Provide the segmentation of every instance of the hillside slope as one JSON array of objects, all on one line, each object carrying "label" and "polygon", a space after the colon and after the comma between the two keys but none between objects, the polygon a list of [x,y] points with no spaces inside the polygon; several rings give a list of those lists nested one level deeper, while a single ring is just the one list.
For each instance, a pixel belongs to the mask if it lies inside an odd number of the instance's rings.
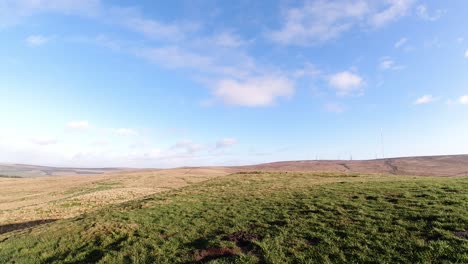
[{"label": "hillside slope", "polygon": [[406,157],[399,158],[395,158],[371,160],[357,160],[353,161],[343,160],[321,160],[313,161],[309,160],[301,161],[285,161],[238,167],[236,169],[250,171],[254,170],[263,171],[281,171],[328,172],[357,173],[389,174],[394,175],[425,176],[438,176],[442,177],[449,176],[468,176],[468,155],[449,155],[445,156]]}]

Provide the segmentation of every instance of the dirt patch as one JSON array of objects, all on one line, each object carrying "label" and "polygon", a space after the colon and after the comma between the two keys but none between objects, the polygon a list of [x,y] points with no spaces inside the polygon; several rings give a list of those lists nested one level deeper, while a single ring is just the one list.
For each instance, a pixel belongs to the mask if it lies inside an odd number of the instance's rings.
[{"label": "dirt patch", "polygon": [[245,254],[256,256],[258,259],[258,263],[266,263],[264,256],[261,254],[261,250],[259,246],[254,243],[254,241],[257,241],[262,239],[263,238],[259,235],[243,231],[239,231],[226,236],[221,239],[223,240],[233,242],[235,243],[238,248],[240,248],[241,252]]},{"label": "dirt patch", "polygon": [[228,241],[235,242],[237,246],[241,248],[246,247],[252,244],[252,241],[256,241],[261,239],[262,238],[258,235],[249,233],[241,231],[228,235],[224,237],[223,236],[223,240]]},{"label": "dirt patch", "polygon": [[458,237],[468,239],[468,230],[464,230],[466,231],[455,232],[454,235]]},{"label": "dirt patch", "polygon": [[12,224],[0,225],[0,234],[2,234],[18,230],[20,230],[33,227],[40,225],[49,223],[57,221],[57,219],[43,219],[39,220],[25,222]]},{"label": "dirt patch", "polygon": [[308,237],[307,239],[306,237],[307,245],[311,246],[315,246],[319,244],[322,241],[318,238],[314,237]]},{"label": "dirt patch", "polygon": [[210,248],[202,250],[195,252],[194,257],[194,262],[192,263],[203,263],[216,259],[230,257],[234,257],[240,254],[241,253],[240,249],[235,249],[224,247],[222,248]]}]

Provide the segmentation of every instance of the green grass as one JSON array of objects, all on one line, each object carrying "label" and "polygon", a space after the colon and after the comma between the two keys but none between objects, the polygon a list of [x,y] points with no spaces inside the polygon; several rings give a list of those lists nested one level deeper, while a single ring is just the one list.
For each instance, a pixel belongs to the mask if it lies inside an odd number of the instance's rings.
[{"label": "green grass", "polygon": [[70,197],[73,197],[91,193],[97,192],[99,191],[110,190],[121,185],[117,182],[96,182],[98,183],[94,183],[91,187],[81,187],[73,188],[64,192],[65,194],[69,194],[74,195]]},{"label": "green grass", "polygon": [[191,263],[195,262],[226,263],[468,263],[468,239],[456,236],[455,232],[468,230],[468,178],[437,178],[297,173],[254,173],[250,174],[235,174],[117,206],[111,206],[94,213],[0,236],[0,263],[47,263],[51,262],[70,263]]}]

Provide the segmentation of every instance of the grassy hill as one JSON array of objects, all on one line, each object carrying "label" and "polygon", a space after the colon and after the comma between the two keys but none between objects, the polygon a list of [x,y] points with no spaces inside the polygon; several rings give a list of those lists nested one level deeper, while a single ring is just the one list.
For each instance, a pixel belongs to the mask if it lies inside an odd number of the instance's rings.
[{"label": "grassy hill", "polygon": [[58,221],[0,235],[0,263],[46,263],[50,262],[73,263],[97,262],[104,263],[352,263],[441,263],[468,263],[468,178],[443,178],[388,176],[332,173],[313,173],[249,172],[215,178],[178,189],[148,196],[142,199],[111,206],[74,218]]}]

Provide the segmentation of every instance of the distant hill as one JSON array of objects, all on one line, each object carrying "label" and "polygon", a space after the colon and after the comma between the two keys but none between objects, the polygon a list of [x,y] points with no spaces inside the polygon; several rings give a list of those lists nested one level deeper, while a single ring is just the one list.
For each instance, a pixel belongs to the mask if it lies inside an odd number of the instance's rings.
[{"label": "distant hill", "polygon": [[[367,160],[317,160],[283,161],[253,165],[241,166],[211,167],[184,167],[184,169],[192,169],[217,168],[232,172],[249,171],[267,171],[271,172],[276,171],[332,172],[353,173],[385,174],[396,175],[423,176],[468,176],[468,155],[446,155],[441,156],[404,157],[398,158]],[[153,171],[157,169],[139,169],[117,168],[87,168],[53,167],[18,164],[0,164],[0,175],[3,177],[33,177],[56,176],[90,175],[113,172],[126,171],[128,172]]]},{"label": "distant hill", "polygon": [[85,175],[101,174],[109,172],[113,172],[125,170],[122,168],[82,168],[54,167],[42,166],[19,164],[0,164],[0,175],[3,177],[23,177],[27,178],[32,177],[57,176]]},{"label": "distant hill", "polygon": [[431,176],[468,176],[468,155],[447,155],[443,156],[406,157],[370,160],[320,160],[288,161],[277,162],[246,166],[237,167],[237,169],[250,171],[254,170],[265,171],[322,171],[352,173],[372,173],[398,175]]}]

